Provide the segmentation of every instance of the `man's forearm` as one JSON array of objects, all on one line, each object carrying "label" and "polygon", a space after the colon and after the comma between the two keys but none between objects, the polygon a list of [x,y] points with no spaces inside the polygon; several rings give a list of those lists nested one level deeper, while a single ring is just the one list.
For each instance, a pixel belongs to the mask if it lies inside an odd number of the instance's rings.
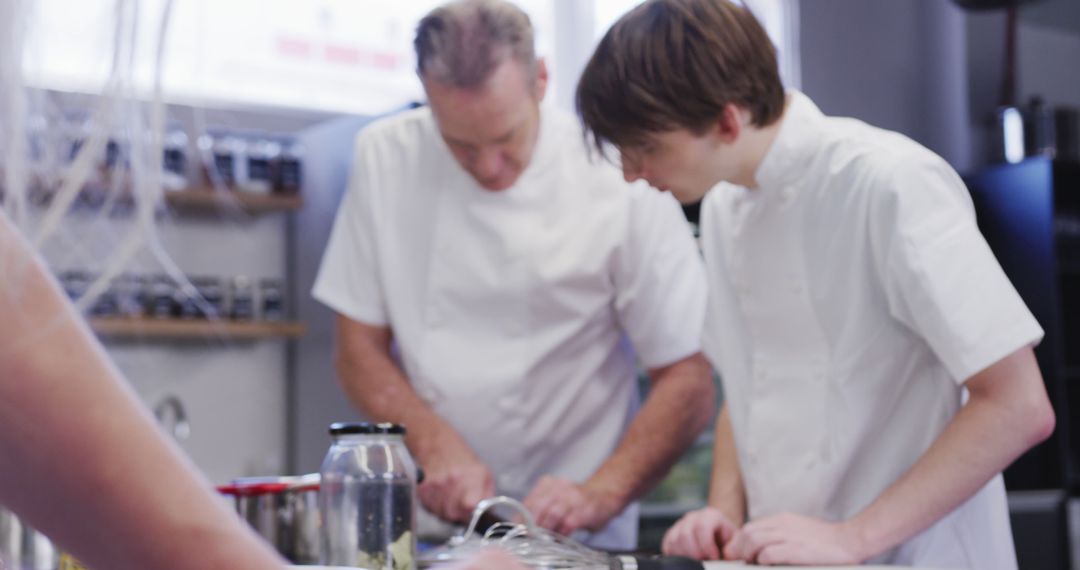
[{"label": "man's forearm", "polygon": [[708,504],[720,510],[733,524],[742,525],[746,515],[745,494],[728,407],[725,402],[717,419],[714,436],[712,474],[710,484]]},{"label": "man's forearm", "polygon": [[338,377],[343,389],[350,400],[365,416],[374,421],[399,423],[407,426],[406,443],[420,462],[449,445],[466,445],[454,429],[433,411],[430,405],[419,396],[403,372],[390,356],[390,333],[371,334],[371,329],[339,316],[337,362]]},{"label": "man's forearm", "polygon": [[847,524],[863,545],[865,557],[871,557],[897,545],[936,522],[964,502],[1028,448],[1047,437],[1053,428],[1054,420],[1031,349],[1027,348],[1005,358],[969,380],[970,399],[929,449],[906,474]]},{"label": "man's forearm", "polygon": [[0,273],[6,268],[6,294],[0,294],[0,504],[13,510],[87,564],[96,568],[181,570],[198,569],[284,569],[283,562],[223,504],[174,443],[167,440],[69,302],[52,277],[0,215]]},{"label": "man's forearm", "polygon": [[615,451],[585,484],[588,488],[598,491],[622,506],[638,498],[659,482],[681,455],[696,439],[709,422],[715,407],[715,391],[709,365],[699,353],[671,365],[651,372],[652,387],[648,397]]}]

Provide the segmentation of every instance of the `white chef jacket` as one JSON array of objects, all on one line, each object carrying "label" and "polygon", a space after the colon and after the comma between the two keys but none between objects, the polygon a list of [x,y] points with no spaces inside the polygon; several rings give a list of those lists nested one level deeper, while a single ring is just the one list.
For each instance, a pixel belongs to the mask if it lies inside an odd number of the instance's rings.
[{"label": "white chef jacket", "polygon": [[[803,94],[794,91],[778,135],[756,173],[757,190],[722,183],[710,192],[702,208],[702,229],[710,296],[703,343],[707,354],[722,374],[751,520],[787,511],[837,521],[853,517],[908,470],[935,440],[961,406],[963,381],[1016,350],[1039,341],[1043,332],[1010,284],[977,228],[970,197],[958,175],[940,158],[906,137],[850,119],[825,117]],[[1001,475],[940,522],[875,561],[897,564],[988,570],[1017,568]]]},{"label": "white chef jacket", "polygon": [[[544,107],[534,157],[513,187],[500,192],[484,191],[452,158],[427,107],[379,121],[359,134],[350,186],[341,205],[313,292],[315,297],[339,313],[369,325],[392,327],[404,370],[418,394],[455,427],[495,475],[498,493],[522,498],[542,475],[551,474],[583,482],[611,455],[638,405],[634,356],[625,337],[645,368],[662,367],[698,352],[706,302],[704,268],[685,219],[675,200],[639,184],[628,185],[613,165],[590,161],[580,127],[571,115]],[[635,503],[589,542],[598,547],[633,548],[637,540],[637,507]]]}]

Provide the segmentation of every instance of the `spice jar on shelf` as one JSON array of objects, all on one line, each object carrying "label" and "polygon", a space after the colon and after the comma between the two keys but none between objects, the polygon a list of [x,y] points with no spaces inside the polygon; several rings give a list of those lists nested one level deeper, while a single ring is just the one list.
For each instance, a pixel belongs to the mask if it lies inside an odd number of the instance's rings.
[{"label": "spice jar on shelf", "polygon": [[188,178],[188,137],[183,128],[176,124],[171,124],[165,135],[163,141],[163,185],[166,190],[180,190],[185,188],[189,185]]},{"label": "spice jar on shelf", "polygon": [[148,316],[155,318],[164,319],[173,317],[176,313],[175,306],[175,300],[176,284],[168,275],[157,275],[152,278],[150,284],[150,290],[148,307],[146,312]]},{"label": "spice jar on shelf", "polygon": [[260,295],[261,319],[265,321],[277,322],[285,319],[283,292],[283,285],[280,279],[265,279],[260,282]]},{"label": "spice jar on shelf", "polygon": [[203,173],[206,183],[213,185],[220,183],[227,186],[234,186],[238,179],[245,179],[246,167],[244,158],[245,148],[244,141],[230,132],[218,129],[211,129],[199,137],[197,142],[203,163]]},{"label": "spice jar on shelf", "polygon": [[251,320],[255,318],[255,309],[254,288],[251,279],[245,276],[235,276],[230,283],[230,307],[229,316],[235,320]]},{"label": "spice jar on shelf", "polygon": [[248,140],[246,146],[247,175],[245,179],[238,182],[238,189],[251,193],[268,194],[273,190],[275,171],[278,167],[281,153],[281,145],[274,140],[266,137],[259,137]]},{"label": "spice jar on shelf", "polygon": [[278,193],[285,194],[298,194],[301,188],[302,180],[302,165],[304,150],[303,146],[296,138],[286,138],[280,144],[281,152],[276,171],[274,190]]}]

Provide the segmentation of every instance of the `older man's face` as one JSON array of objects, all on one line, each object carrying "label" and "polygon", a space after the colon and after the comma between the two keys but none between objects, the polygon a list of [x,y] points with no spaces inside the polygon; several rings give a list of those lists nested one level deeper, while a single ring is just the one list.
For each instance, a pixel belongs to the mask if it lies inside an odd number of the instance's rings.
[{"label": "older man's face", "polygon": [[513,59],[507,59],[499,65],[485,84],[479,88],[465,89],[449,86],[430,78],[424,78],[424,85],[432,111],[444,139],[455,158],[480,186],[490,191],[501,191],[513,186],[532,158],[539,131],[539,109],[546,87],[547,73],[541,60],[534,71]]}]

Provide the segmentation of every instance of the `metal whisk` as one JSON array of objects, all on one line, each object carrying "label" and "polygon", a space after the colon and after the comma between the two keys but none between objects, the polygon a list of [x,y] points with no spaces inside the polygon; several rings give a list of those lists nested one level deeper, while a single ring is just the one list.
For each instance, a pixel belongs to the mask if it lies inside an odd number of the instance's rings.
[{"label": "metal whisk", "polygon": [[[484,500],[478,504],[474,511],[469,525],[463,534],[454,537],[445,545],[421,555],[419,562],[422,569],[438,564],[460,560],[482,549],[501,549],[513,555],[526,565],[537,570],[575,569],[584,570],[610,570],[610,558],[608,554],[591,549],[571,539],[538,527],[531,514],[523,504],[512,498],[501,496]],[[499,505],[506,505],[515,509],[521,514],[522,523],[501,522],[491,526],[481,535],[474,533],[481,517],[488,510]]]}]

